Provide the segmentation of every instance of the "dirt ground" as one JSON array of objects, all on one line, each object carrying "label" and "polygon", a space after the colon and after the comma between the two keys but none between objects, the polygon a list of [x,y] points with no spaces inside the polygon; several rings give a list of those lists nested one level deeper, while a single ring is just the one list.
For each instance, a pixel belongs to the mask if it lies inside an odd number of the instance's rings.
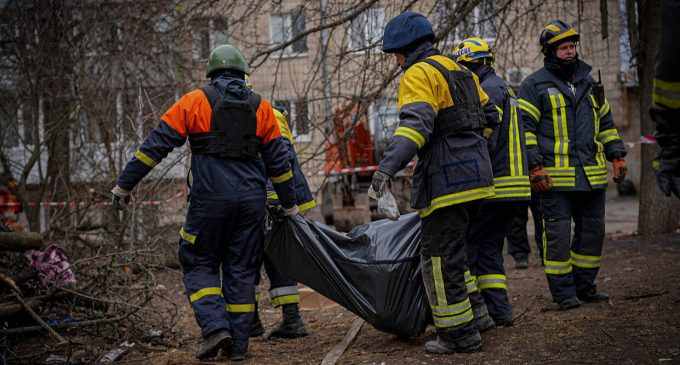
[{"label": "dirt ground", "polygon": [[[614,193],[609,196],[605,250],[598,282],[601,290],[611,294],[609,303],[588,304],[570,311],[557,311],[550,298],[545,277],[537,259],[533,256],[528,270],[516,270],[512,258],[505,256],[511,302],[514,307],[515,323],[514,327],[494,329],[483,334],[483,352],[437,356],[424,353],[423,344],[435,331],[430,327],[422,337],[406,341],[378,331],[366,323],[340,360],[339,364],[560,364],[680,364],[680,251],[680,233],[643,240],[632,234],[636,223],[637,201],[633,198],[617,198]],[[323,310],[309,310],[302,312],[311,335],[303,339],[269,341],[259,338],[251,340],[250,357],[244,364],[319,364],[327,353],[345,336],[357,316],[337,306]],[[171,349],[158,352],[131,352],[116,364],[144,364],[163,365],[200,364],[193,356],[198,347],[199,331],[183,291],[181,275],[177,270],[163,273],[162,281],[177,303],[182,303],[179,322],[174,331]],[[266,329],[271,330],[281,316],[265,299],[261,303],[261,316]],[[225,359],[218,358],[215,364],[230,363]]]},{"label": "dirt ground", "polygon": [[[479,353],[436,356],[425,353],[422,348],[424,341],[433,335],[433,327],[418,339],[403,341],[394,336],[379,332],[366,323],[340,360],[340,364],[439,364],[443,363],[496,364],[680,364],[680,243],[680,234],[644,240],[632,235],[637,217],[637,200],[633,198],[617,198],[614,193],[609,195],[605,252],[599,277],[599,288],[612,296],[608,303],[588,304],[571,311],[557,311],[550,298],[544,274],[538,260],[533,258],[529,270],[516,270],[512,258],[505,257],[511,300],[514,307],[515,323],[513,327],[495,329],[483,334],[483,351]],[[342,340],[356,316],[340,307],[320,311],[316,310],[302,312],[311,334],[302,340],[270,341],[259,338],[251,341],[251,356],[245,364],[319,364],[330,349]],[[181,348],[141,359],[131,354],[125,362],[149,361],[156,365],[197,363],[192,356],[198,345],[197,338],[198,331],[188,304],[184,309],[180,332],[184,331]],[[272,329],[281,314],[263,302],[262,319],[266,327]],[[175,273],[167,278],[181,294],[180,275]],[[177,300],[186,300],[180,293]]]}]

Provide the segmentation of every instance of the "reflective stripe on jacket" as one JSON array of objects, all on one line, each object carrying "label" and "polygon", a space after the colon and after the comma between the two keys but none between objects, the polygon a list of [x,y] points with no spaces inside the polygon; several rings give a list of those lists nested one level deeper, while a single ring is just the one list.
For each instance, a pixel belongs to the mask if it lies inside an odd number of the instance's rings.
[{"label": "reflective stripe on jacket", "polygon": [[505,81],[496,74],[492,68],[486,68],[479,74],[482,87],[495,105],[502,109],[500,115],[501,123],[492,136],[489,150],[494,175],[495,201],[521,201],[530,200],[531,194],[528,166],[525,151],[526,150],[524,128],[521,122],[517,99]]},{"label": "reflective stripe on jacket", "polygon": [[[379,170],[392,176],[404,167],[417,154],[419,160],[414,171],[411,204],[423,218],[437,209],[452,205],[494,196],[493,178],[486,140],[477,133],[469,131],[443,137],[433,135],[435,120],[439,111],[453,105],[448,85],[443,75],[433,66],[423,62],[416,62],[405,71],[400,81],[398,94],[399,124],[380,164]],[[473,75],[480,101],[483,106],[487,120],[498,121],[498,114],[488,97],[480,87],[477,77]],[[436,54],[426,57],[454,72],[462,68],[448,57]]]},{"label": "reflective stripe on jacket", "polygon": [[608,101],[598,102],[592,92],[593,81],[590,75],[591,67],[580,60],[573,84],[566,83],[546,69],[542,68],[527,78],[521,85],[519,103],[526,132],[527,152],[530,169],[541,164],[552,177],[554,190],[585,190],[607,188],[607,169],[605,161],[624,157],[626,153],[625,147],[614,124]]},{"label": "reflective stripe on jacket", "polygon": [[[192,178],[191,195],[197,197],[220,200],[251,194],[265,195],[267,176],[271,178],[284,206],[289,207],[295,204],[295,196],[293,188],[293,176],[288,157],[288,150],[277,123],[270,103],[263,98],[257,110],[257,125],[256,134],[261,142],[261,160],[242,160],[222,159],[208,155],[191,155],[191,172]],[[210,131],[212,110],[206,95],[199,89],[186,94],[163,114],[160,124],[152,131],[127,164],[118,179],[118,185],[130,191],[157,164],[175,148],[183,145],[189,134]],[[210,82],[222,93],[230,93],[237,97],[245,99],[250,91],[242,80],[222,76]]]}]

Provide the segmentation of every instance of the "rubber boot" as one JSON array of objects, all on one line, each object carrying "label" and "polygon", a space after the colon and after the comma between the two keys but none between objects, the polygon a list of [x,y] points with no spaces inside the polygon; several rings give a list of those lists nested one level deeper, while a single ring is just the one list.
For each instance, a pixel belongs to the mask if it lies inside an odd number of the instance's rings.
[{"label": "rubber boot", "polygon": [[245,360],[247,356],[248,346],[249,342],[248,339],[233,339],[229,348],[229,357],[230,361],[235,361],[233,362],[241,361]]},{"label": "rubber boot", "polygon": [[574,297],[573,297],[562,300],[558,303],[560,311],[561,310],[567,310],[579,307],[581,303],[578,298]]},{"label": "rubber boot", "polygon": [[436,339],[426,342],[425,347],[426,352],[438,354],[463,353],[477,352],[481,350],[481,337],[479,331],[474,331],[474,332],[466,336],[456,339],[449,338],[449,336],[439,332]]},{"label": "rubber boot", "polygon": [[473,306],[474,319],[475,325],[480,333],[487,331],[496,327],[495,322],[489,314],[485,304]]},{"label": "rubber boot", "polygon": [[528,257],[526,256],[519,256],[519,255],[516,257],[514,257],[515,264],[515,268],[518,269],[528,269],[529,266],[528,261]]},{"label": "rubber boot", "polygon": [[220,349],[224,347],[228,347],[231,337],[230,333],[225,330],[220,330],[209,335],[203,340],[199,349],[195,356],[200,360],[205,360],[213,358],[217,356]]},{"label": "rubber boot", "polygon": [[303,321],[300,315],[298,305],[297,303],[293,303],[289,304],[283,304],[282,309],[283,321],[269,334],[268,338],[296,338],[303,337],[308,335]]}]

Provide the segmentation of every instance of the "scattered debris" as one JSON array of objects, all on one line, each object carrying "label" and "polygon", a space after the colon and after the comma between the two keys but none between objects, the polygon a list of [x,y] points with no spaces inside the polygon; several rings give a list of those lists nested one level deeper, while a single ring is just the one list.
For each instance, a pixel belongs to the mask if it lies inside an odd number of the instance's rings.
[{"label": "scattered debris", "polygon": [[97,362],[97,364],[107,364],[112,363],[118,360],[124,356],[127,352],[135,346],[135,343],[130,343],[126,341],[121,343],[119,347],[112,350],[107,353],[100,358]]}]

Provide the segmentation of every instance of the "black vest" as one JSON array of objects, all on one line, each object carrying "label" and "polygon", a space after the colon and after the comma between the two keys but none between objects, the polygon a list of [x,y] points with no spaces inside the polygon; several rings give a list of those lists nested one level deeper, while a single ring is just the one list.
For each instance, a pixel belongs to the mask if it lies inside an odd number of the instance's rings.
[{"label": "black vest", "polygon": [[474,81],[471,70],[463,69],[454,71],[446,69],[444,66],[433,60],[426,59],[422,61],[436,68],[446,80],[453,103],[451,107],[440,109],[436,117],[433,134],[434,138],[443,138],[447,136],[469,131],[480,133],[485,122],[485,118],[480,101],[477,85]]},{"label": "black vest", "polygon": [[201,89],[205,94],[212,108],[211,130],[209,132],[190,134],[189,139],[192,153],[209,155],[225,159],[253,160],[260,158],[260,139],[256,136],[257,124],[257,112],[261,99],[259,95],[251,92],[247,99],[241,100],[233,98],[228,95],[221,95],[215,87],[209,84]]}]

